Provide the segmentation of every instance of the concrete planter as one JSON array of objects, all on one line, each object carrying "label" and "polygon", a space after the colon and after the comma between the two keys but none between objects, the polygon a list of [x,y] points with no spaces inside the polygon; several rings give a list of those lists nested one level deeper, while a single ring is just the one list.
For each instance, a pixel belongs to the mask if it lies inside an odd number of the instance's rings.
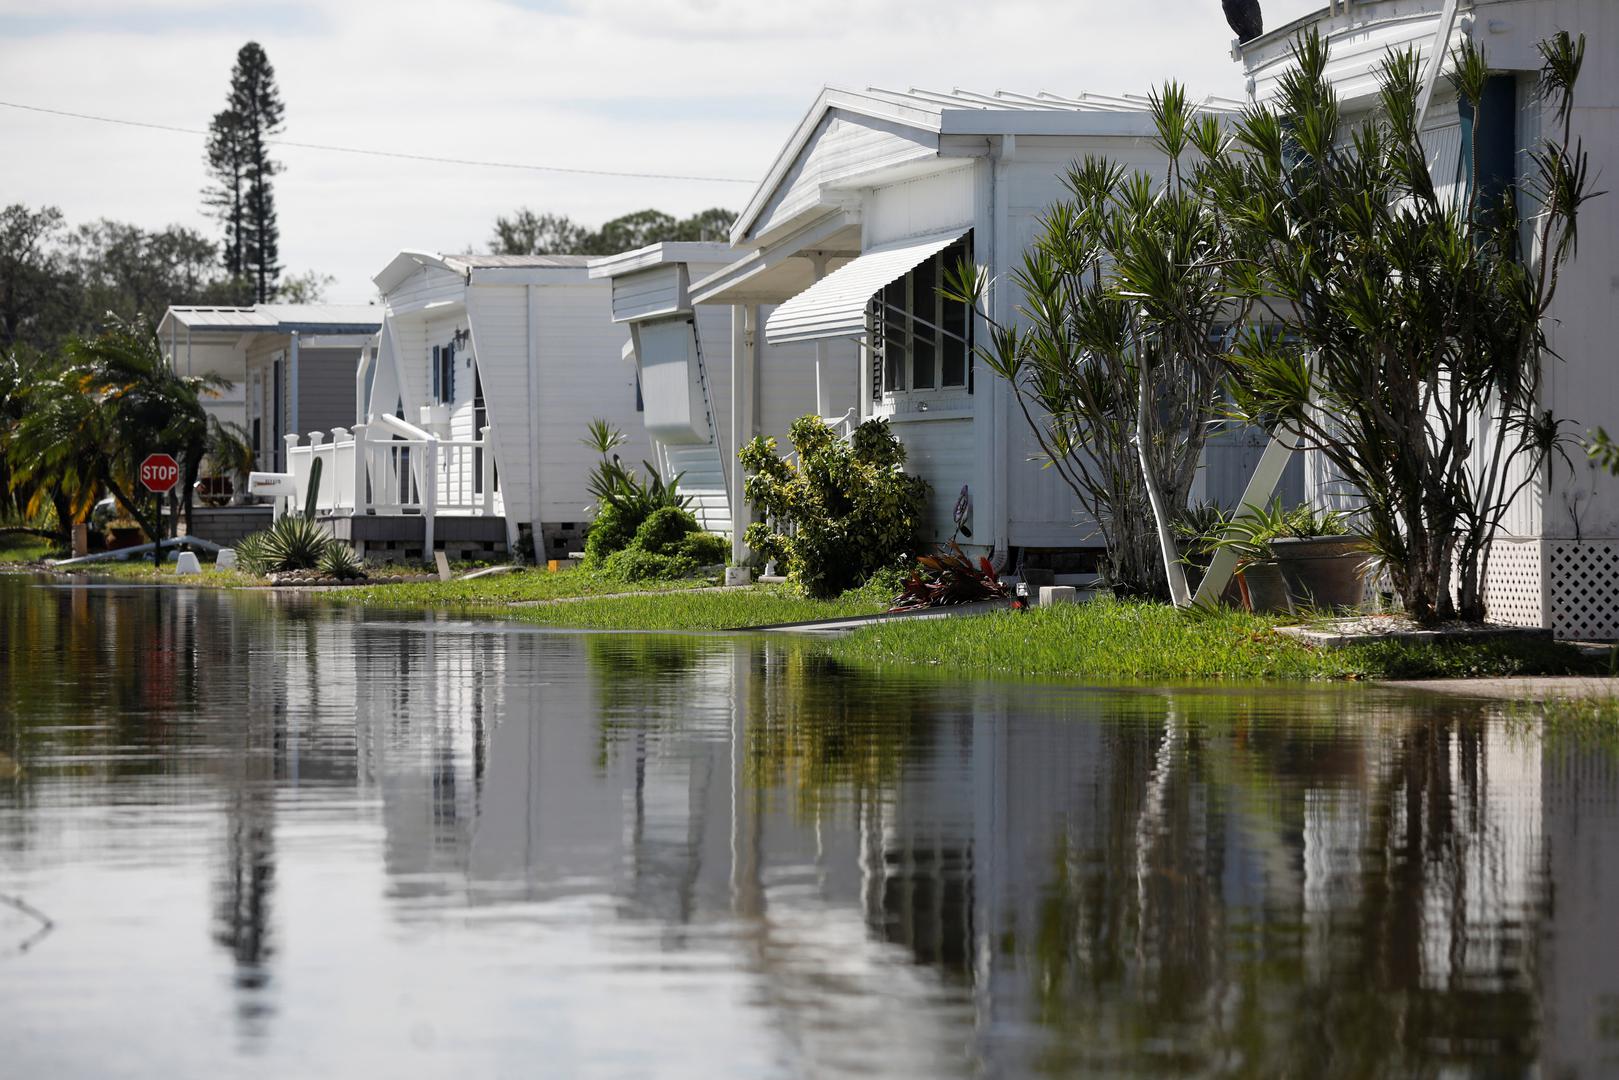
[{"label": "concrete planter", "polygon": [[1360,606],[1364,601],[1366,592],[1365,572],[1366,554],[1363,544],[1358,538],[1343,535],[1271,540],[1270,546],[1294,604],[1319,609],[1341,610]]},{"label": "concrete planter", "polygon": [[1250,610],[1258,614],[1291,613],[1290,592],[1287,581],[1276,562],[1259,562],[1246,565],[1240,572]]}]

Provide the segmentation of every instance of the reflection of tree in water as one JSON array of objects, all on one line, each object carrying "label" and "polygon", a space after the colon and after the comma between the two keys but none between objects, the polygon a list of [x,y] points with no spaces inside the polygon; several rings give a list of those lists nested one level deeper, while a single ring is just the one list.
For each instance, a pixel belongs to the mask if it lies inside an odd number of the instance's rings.
[{"label": "reflection of tree in water", "polygon": [[791,789],[801,810],[810,814],[820,805],[866,802],[895,781],[906,762],[921,760],[930,752],[939,702],[931,687],[909,687],[901,693],[806,649],[788,648],[755,652],[763,677],[754,680],[755,698],[750,702],[746,760],[748,782],[759,790]]},{"label": "reflection of tree in water", "polygon": [[[1486,813],[1488,759],[1477,714],[1434,717],[1392,733],[1379,731],[1362,711],[1332,735],[1306,737],[1291,723],[1248,726],[1226,701],[1205,709],[1184,698],[1164,721],[1117,721],[1108,726],[1107,772],[1096,793],[1098,821],[1071,821],[1052,832],[1050,872],[1034,912],[1031,941],[1004,934],[998,943],[1005,963],[1023,969],[1034,1012],[1058,1036],[1038,1062],[1044,1070],[1108,1069],[1129,1061],[1168,1071],[1369,1075],[1439,1060],[1467,1067],[1513,1067],[1534,1061],[1536,1020],[1533,955],[1502,955],[1502,936],[1529,948],[1509,894],[1469,878],[1472,866],[1505,860]],[[1318,843],[1321,823],[1307,820],[1307,792],[1342,792],[1362,859],[1334,882],[1335,896],[1307,898],[1306,832]],[[1332,851],[1330,858],[1355,860],[1356,851]],[[1468,957],[1482,944],[1489,957]]]}]

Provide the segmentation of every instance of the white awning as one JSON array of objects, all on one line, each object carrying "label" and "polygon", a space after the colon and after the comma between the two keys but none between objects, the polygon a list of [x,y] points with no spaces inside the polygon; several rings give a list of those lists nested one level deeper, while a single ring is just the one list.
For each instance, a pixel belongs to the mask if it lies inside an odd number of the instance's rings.
[{"label": "white awning", "polygon": [[863,336],[866,331],[866,304],[882,289],[963,237],[969,230],[965,228],[873,247],[779,306],[766,321],[766,342],[774,344]]}]

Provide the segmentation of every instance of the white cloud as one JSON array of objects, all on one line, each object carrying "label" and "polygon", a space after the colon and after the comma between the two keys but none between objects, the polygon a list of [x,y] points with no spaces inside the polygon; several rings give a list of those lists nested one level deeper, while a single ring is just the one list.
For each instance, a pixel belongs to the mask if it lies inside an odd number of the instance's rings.
[{"label": "white cloud", "polygon": [[[465,158],[738,177],[758,177],[824,84],[1114,91],[1143,90],[1174,76],[1201,93],[1241,90],[1218,0],[969,3],[965,0],[805,0],[791,4],[736,0],[584,0],[520,5],[489,0],[368,0],[264,9],[241,3],[0,0],[0,100],[201,128],[222,104],[235,51],[246,39],[261,41],[278,71],[292,140]],[[334,299],[366,299],[373,274],[401,247],[459,249],[486,241],[494,216],[522,205],[564,212],[588,223],[650,205],[684,213],[714,205],[742,206],[747,186],[631,180],[405,162],[286,148],[277,187],[284,262],[292,269],[316,268],[339,277]],[[0,200],[59,204],[72,221],[107,216],[154,226],[178,221],[213,231],[198,204],[205,178],[200,138],[0,109]],[[1266,3],[1272,26],[1318,6],[1308,0]]]}]

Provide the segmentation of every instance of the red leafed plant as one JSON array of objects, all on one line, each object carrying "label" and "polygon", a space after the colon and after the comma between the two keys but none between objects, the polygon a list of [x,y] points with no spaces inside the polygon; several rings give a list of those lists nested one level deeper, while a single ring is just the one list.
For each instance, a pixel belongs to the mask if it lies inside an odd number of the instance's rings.
[{"label": "red leafed plant", "polygon": [[912,572],[890,610],[896,612],[998,599],[1010,599],[1010,592],[999,579],[989,559],[981,556],[975,564],[953,540],[948,550],[918,558],[919,568]]}]

